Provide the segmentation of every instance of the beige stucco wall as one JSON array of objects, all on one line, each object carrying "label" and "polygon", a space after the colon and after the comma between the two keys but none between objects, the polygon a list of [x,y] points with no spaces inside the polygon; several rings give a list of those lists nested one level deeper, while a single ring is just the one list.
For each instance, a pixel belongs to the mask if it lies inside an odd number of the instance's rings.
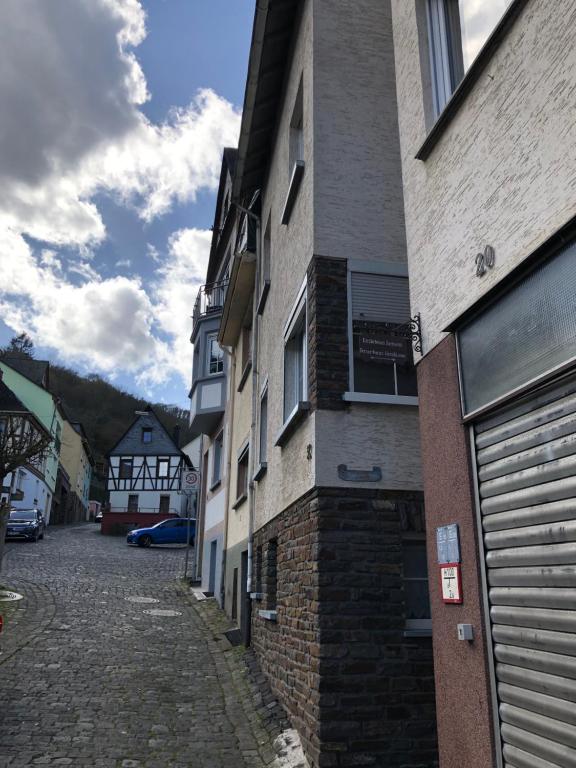
[{"label": "beige stucco wall", "polygon": [[[313,253],[313,187],[314,175],[313,142],[313,109],[314,87],[312,73],[313,18],[312,1],[307,0],[303,12],[302,23],[296,44],[267,180],[263,192],[262,222],[264,228],[271,214],[271,285],[260,326],[259,363],[259,390],[267,379],[269,384],[268,411],[268,472],[258,484],[255,491],[255,524],[256,530],[308,490],[314,483],[313,465],[305,459],[305,446],[313,441],[314,417],[307,418],[283,449],[274,446],[275,439],[283,423],[283,344],[284,328],[297,297]],[[305,171],[289,224],[281,225],[280,221],[289,185],[289,127],[301,76],[303,76],[303,119]]]},{"label": "beige stucco wall", "polygon": [[390,1],[356,0],[352,11],[349,3],[326,0],[314,0],[314,181],[315,253],[324,256],[393,262],[406,262],[406,253],[396,99],[396,91]]},{"label": "beige stucco wall", "polygon": [[[576,214],[576,121],[574,117],[574,94],[576,90],[576,7],[571,0],[557,0],[552,14],[549,4],[536,0],[528,0],[519,16],[425,162],[413,159],[426,135],[426,127],[415,1],[392,0],[400,129],[404,182],[412,310],[421,313],[425,354],[443,338],[442,330]],[[495,268],[480,278],[476,276],[474,258],[488,243],[494,247],[496,256]]]},{"label": "beige stucco wall", "polygon": [[[318,486],[381,488],[396,490],[422,490],[422,483],[418,421],[418,408],[411,406],[395,406],[354,403],[349,412],[319,411],[316,415],[316,481]],[[380,467],[382,474],[382,481],[365,483],[342,481],[338,476],[339,464],[345,464],[349,470],[370,470],[374,467]]]}]

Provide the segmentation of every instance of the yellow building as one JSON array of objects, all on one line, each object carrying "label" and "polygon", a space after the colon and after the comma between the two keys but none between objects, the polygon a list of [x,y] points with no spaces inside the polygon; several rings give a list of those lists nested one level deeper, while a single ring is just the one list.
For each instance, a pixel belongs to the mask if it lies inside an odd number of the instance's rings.
[{"label": "yellow building", "polygon": [[70,479],[70,495],[67,505],[67,509],[62,511],[66,519],[59,522],[69,522],[88,519],[88,504],[93,462],[88,441],[81,423],[65,420],[63,430],[60,458],[60,462]]}]

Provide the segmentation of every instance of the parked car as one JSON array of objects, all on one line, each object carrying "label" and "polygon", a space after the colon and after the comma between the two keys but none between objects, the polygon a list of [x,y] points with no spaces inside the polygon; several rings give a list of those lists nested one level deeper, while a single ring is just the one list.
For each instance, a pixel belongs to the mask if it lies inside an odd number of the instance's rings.
[{"label": "parked car", "polygon": [[10,512],[6,532],[6,539],[22,539],[36,542],[44,537],[45,524],[43,516],[40,510],[36,509],[12,509]]},{"label": "parked car", "polygon": [[[186,543],[187,541],[188,520],[184,518],[172,518],[158,523],[154,526],[131,530],[127,536],[127,544],[135,544],[141,547],[149,547],[153,544]],[[195,537],[196,522],[193,518],[190,522],[190,543],[193,544]]]}]

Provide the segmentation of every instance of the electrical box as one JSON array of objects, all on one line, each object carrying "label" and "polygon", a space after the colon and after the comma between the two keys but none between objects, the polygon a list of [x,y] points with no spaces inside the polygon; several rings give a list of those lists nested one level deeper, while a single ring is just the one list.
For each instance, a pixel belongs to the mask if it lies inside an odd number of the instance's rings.
[{"label": "electrical box", "polygon": [[458,639],[464,641],[473,641],[473,626],[470,624],[457,624],[458,635]]}]

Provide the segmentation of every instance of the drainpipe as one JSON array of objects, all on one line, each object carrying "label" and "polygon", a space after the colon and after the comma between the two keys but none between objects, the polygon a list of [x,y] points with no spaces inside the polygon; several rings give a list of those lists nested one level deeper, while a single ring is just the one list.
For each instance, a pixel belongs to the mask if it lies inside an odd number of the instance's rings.
[{"label": "drainpipe", "polygon": [[[226,569],[227,542],[228,538],[229,510],[230,494],[230,482],[232,447],[232,433],[235,404],[235,395],[236,389],[234,385],[236,372],[236,356],[232,352],[232,348],[228,347],[222,347],[228,357],[229,362],[228,367],[229,373],[227,382],[229,391],[228,403],[225,412],[225,418],[223,427],[226,444],[226,467],[225,490],[225,512],[222,563],[221,592],[221,603],[224,607],[225,593]],[[228,434],[225,433],[228,426]]]},{"label": "drainpipe", "polygon": [[252,415],[250,437],[249,472],[248,494],[249,512],[248,545],[248,559],[246,593],[246,645],[250,646],[251,634],[251,623],[252,601],[250,595],[252,591],[253,537],[254,533],[255,499],[256,491],[254,479],[256,468],[256,454],[257,436],[256,432],[259,395],[258,353],[259,349],[259,317],[257,311],[258,300],[257,289],[260,284],[260,277],[261,261],[260,254],[261,218],[250,212],[256,223],[256,263],[255,288],[253,302],[253,311],[252,366],[251,376],[252,380]]}]

